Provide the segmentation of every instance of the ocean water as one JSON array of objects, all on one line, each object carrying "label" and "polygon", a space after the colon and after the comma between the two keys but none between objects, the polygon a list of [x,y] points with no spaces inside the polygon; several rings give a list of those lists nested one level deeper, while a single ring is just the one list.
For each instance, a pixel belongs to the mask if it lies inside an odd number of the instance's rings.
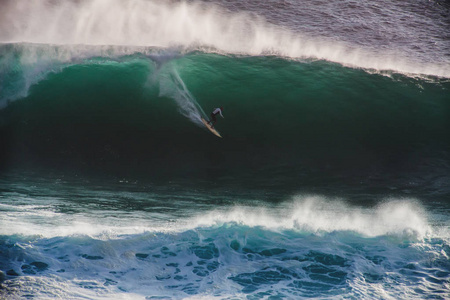
[{"label": "ocean water", "polygon": [[[372,1],[259,1],[199,1],[115,0],[45,1],[7,0],[0,2],[0,299],[446,299],[450,298],[450,26],[450,4],[444,0]],[[224,106],[224,117],[215,124],[223,139],[212,135],[200,122],[215,107]]]}]

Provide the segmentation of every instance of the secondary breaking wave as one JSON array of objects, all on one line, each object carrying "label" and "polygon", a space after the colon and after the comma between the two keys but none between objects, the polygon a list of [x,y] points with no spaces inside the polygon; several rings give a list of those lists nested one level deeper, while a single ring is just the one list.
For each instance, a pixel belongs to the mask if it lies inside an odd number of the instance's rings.
[{"label": "secondary breaking wave", "polygon": [[[431,237],[445,238],[447,233],[438,231],[434,232],[427,219],[427,213],[417,200],[411,199],[387,199],[375,207],[363,208],[350,205],[341,200],[327,198],[319,196],[296,196],[290,201],[268,207],[264,205],[251,206],[239,205],[223,207],[219,210],[212,209],[178,219],[176,223],[171,223],[166,220],[171,217],[160,211],[160,219],[155,218],[150,214],[147,219],[136,219],[127,217],[126,213],[113,211],[109,214],[104,215],[101,221],[96,221],[95,216],[98,212],[94,210],[91,212],[83,211],[75,215],[67,215],[57,209],[49,211],[49,206],[27,205],[25,199],[17,206],[2,204],[0,208],[7,215],[2,219],[0,235],[38,236],[46,238],[52,238],[64,236],[85,235],[95,239],[115,239],[128,234],[159,233],[176,234],[192,230],[238,226],[253,228],[276,232],[289,231],[306,234],[326,235],[335,232],[352,233],[368,238],[387,236],[394,238],[418,241]],[[154,208],[155,214],[158,209]]]},{"label": "secondary breaking wave", "polygon": [[[73,215],[60,211],[63,200],[55,200],[50,207],[22,205],[1,208],[12,220],[3,217],[0,238],[2,287],[0,296],[21,297],[31,293],[37,297],[58,296],[68,298],[84,296],[92,299],[133,297],[137,298],[152,297],[182,299],[208,294],[214,288],[214,295],[220,298],[257,296],[262,295],[287,298],[375,295],[382,293],[391,297],[419,298],[432,294],[438,298],[446,292],[446,283],[449,277],[448,250],[448,231],[442,238],[429,227],[424,209],[412,200],[391,200],[375,208],[359,208],[318,197],[308,198],[297,197],[288,205],[295,208],[287,219],[279,218],[290,208],[275,206],[261,214],[261,205],[257,209],[237,207],[229,211],[203,211],[205,214],[169,221],[173,216],[167,215],[152,205],[152,200],[133,199],[143,209],[153,207],[152,212],[146,212],[139,221],[142,226],[131,233],[129,214],[124,211],[112,210],[99,221],[96,212],[105,208],[84,209],[74,204],[73,208],[83,210]],[[90,226],[73,226],[68,232],[67,221],[85,219]],[[16,221],[18,217],[32,226],[26,227],[42,231],[27,231]],[[155,221],[163,215],[165,220],[159,224]],[[298,225],[287,224],[295,219]],[[87,193],[102,194],[95,190]],[[165,230],[162,223],[169,226]]]}]

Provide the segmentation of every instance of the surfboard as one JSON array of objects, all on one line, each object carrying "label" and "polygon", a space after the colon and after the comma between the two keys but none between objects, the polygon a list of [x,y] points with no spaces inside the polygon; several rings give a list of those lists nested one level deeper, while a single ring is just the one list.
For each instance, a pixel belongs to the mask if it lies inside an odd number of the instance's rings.
[{"label": "surfboard", "polygon": [[221,138],[222,138],[219,132],[217,131],[209,124],[208,123],[205,119],[201,118],[202,121],[207,128],[215,135]]}]

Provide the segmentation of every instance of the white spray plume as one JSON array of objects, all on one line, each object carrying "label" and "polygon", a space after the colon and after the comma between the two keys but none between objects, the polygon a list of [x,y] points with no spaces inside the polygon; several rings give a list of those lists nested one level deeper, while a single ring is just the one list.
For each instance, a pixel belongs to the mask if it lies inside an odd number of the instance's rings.
[{"label": "white spray plume", "polygon": [[297,197],[290,203],[283,207],[268,209],[262,207],[255,209],[244,207],[238,207],[228,210],[214,211],[196,218],[191,222],[197,226],[210,226],[236,222],[236,223],[252,227],[259,226],[274,230],[299,230],[317,233],[339,231],[353,231],[370,237],[391,234],[419,238],[424,238],[431,230],[422,207],[415,200],[389,200],[373,208],[360,208],[351,206],[339,200],[330,200],[322,197],[315,196],[311,197]]},{"label": "white spray plume", "polygon": [[91,0],[69,1],[34,0],[5,0],[0,6],[0,43],[29,43],[71,45],[110,45],[134,47],[180,47],[190,50],[215,51],[234,54],[257,55],[272,54],[297,59],[307,58],[328,60],[349,66],[375,70],[391,70],[403,73],[450,77],[450,64],[428,64],[409,61],[396,54],[378,54],[336,42],[332,43],[306,37],[271,24],[259,17],[245,13],[230,13],[211,4],[202,4],[197,2],[144,0]]},{"label": "white spray plume", "polygon": [[206,228],[233,224],[237,224],[250,227],[261,227],[275,232],[289,230],[320,234],[343,231],[355,232],[370,237],[389,235],[417,239],[422,239],[430,236],[443,238],[448,240],[448,229],[430,225],[427,219],[427,214],[423,207],[414,199],[389,199],[374,207],[359,207],[350,205],[342,201],[318,196],[297,196],[292,201],[268,208],[261,203],[255,207],[238,206],[234,207],[224,207],[219,210],[202,211],[197,215],[187,214],[185,218],[180,218],[174,223],[169,223],[150,218],[145,214],[139,214],[131,219],[128,214],[114,214],[98,220],[95,213],[88,213],[70,216],[43,209],[39,206],[25,206],[21,207],[0,205],[2,209],[9,211],[0,222],[0,234],[42,235],[48,237],[84,234],[103,239],[113,238],[125,234],[140,234],[146,232],[182,232],[193,229]]},{"label": "white spray plume", "polygon": [[160,96],[170,97],[175,100],[179,108],[180,113],[199,126],[204,126],[201,119],[202,117],[206,120],[206,115],[201,107],[196,100],[189,91],[182,80],[175,68],[169,65],[169,71],[163,74],[158,74],[160,87]]}]

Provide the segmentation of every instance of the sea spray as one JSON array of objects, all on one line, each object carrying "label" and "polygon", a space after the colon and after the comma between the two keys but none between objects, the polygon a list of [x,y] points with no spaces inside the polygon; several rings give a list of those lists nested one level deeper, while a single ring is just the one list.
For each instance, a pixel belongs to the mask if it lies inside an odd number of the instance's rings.
[{"label": "sea spray", "polygon": [[182,114],[195,124],[199,126],[203,126],[202,119],[207,119],[206,115],[201,106],[197,102],[195,98],[189,91],[174,66],[169,66],[164,68],[164,72],[160,70],[158,75],[159,79],[159,87],[160,91],[159,95],[163,97],[168,97],[174,100],[177,104],[179,108],[180,113]]},{"label": "sea spray", "polygon": [[[81,296],[94,299],[121,298],[169,297],[180,299],[213,293],[220,298],[253,296],[261,294],[287,298],[383,295],[394,298],[405,297],[419,298],[430,293],[439,295],[445,292],[449,274],[446,250],[447,244],[430,230],[428,238],[420,236],[431,224],[423,218],[424,208],[415,200],[391,199],[376,207],[359,207],[322,196],[296,196],[292,201],[278,204],[261,201],[256,205],[224,206],[219,211],[211,201],[206,206],[197,204],[205,195],[193,193],[198,197],[186,203],[185,197],[192,197],[193,192],[178,194],[169,201],[155,202],[155,195],[138,192],[132,198],[130,192],[117,191],[117,196],[111,193],[97,206],[74,199],[53,199],[51,206],[29,205],[16,210],[9,206],[8,218],[4,220],[1,228],[10,228],[9,233],[0,235],[1,267],[8,274],[0,294],[23,296],[32,292],[38,298],[50,295],[68,298]],[[123,202],[124,196],[129,198],[128,205],[139,205],[142,213],[134,212],[134,217],[146,232],[130,231],[130,213],[119,208],[115,200],[119,199]],[[83,191],[88,198],[100,197],[104,193],[97,187],[84,186]],[[87,221],[86,226],[73,226],[71,231],[66,231],[67,217]],[[116,234],[94,233],[93,229],[100,226],[114,230]],[[61,212],[54,214],[67,204],[77,213]],[[28,217],[43,212],[50,218],[37,219]],[[26,228],[40,230],[44,235],[30,235]],[[29,198],[28,202],[39,203],[45,195]],[[405,234],[405,229],[416,230],[415,235]],[[18,220],[29,223],[28,227],[19,225]],[[173,227],[164,230],[163,222]],[[179,209],[170,209],[171,204]],[[394,222],[384,224],[387,219]],[[34,186],[33,191],[41,189]]]},{"label": "sea spray", "polygon": [[[448,4],[444,1],[411,0],[397,1],[347,1],[209,0],[205,1],[113,0],[0,0],[0,284],[0,298],[125,299],[333,299],[337,298],[364,299],[447,299],[450,278],[449,211],[450,180],[449,83]],[[227,139],[218,139],[193,124],[202,113],[197,104],[207,110],[219,104],[226,107],[226,120],[219,124]]]},{"label": "sea spray", "polygon": [[[69,45],[96,45],[100,46],[111,45],[141,47],[180,47],[189,51],[197,50],[242,55],[273,55],[295,59],[328,60],[352,67],[369,69],[377,71],[390,70],[402,73],[450,77],[449,63],[427,63],[412,60],[396,53],[390,53],[384,48],[382,52],[374,51],[360,46],[356,47],[342,42],[310,37],[269,23],[262,17],[244,12],[232,13],[212,4],[206,5],[196,2],[180,2],[170,3],[138,0],[126,1],[107,1],[103,0],[55,3],[48,1],[34,1],[31,5],[26,1],[6,1],[2,6],[4,11],[0,26],[5,29],[0,36],[0,43],[27,43]],[[42,23],[41,19],[52,20]]]},{"label": "sea spray", "polygon": [[[128,218],[126,213],[110,214],[105,214],[101,222],[95,219],[96,211],[84,211],[76,216],[68,216],[52,209],[48,206],[23,204],[14,206],[6,204],[1,204],[0,209],[9,213],[1,220],[1,229],[0,234],[39,235],[49,238],[59,236],[86,235],[96,238],[103,236],[114,238],[129,234],[139,234],[145,232],[180,232],[197,228],[217,228],[237,225],[252,228],[258,227],[275,232],[286,231],[307,232],[320,235],[336,232],[354,232],[370,238],[380,236],[396,236],[419,241],[434,233],[431,229],[427,219],[427,215],[422,205],[415,199],[387,199],[374,207],[360,207],[349,204],[342,200],[329,198],[321,196],[303,196],[299,195],[278,205],[267,206],[259,202],[257,206],[235,205],[229,205],[219,210],[213,208],[191,213],[184,218],[180,218],[175,222],[169,222],[170,217],[162,213],[159,219]],[[170,211],[172,206],[176,207],[179,203],[175,201],[160,209]],[[60,200],[54,199],[56,208],[64,202]],[[23,217],[20,222],[13,223],[19,216]]]},{"label": "sea spray", "polygon": [[285,203],[280,207],[273,208],[236,206],[225,211],[213,211],[195,218],[191,221],[198,226],[221,226],[225,224],[235,222],[241,225],[253,227],[261,227],[271,230],[297,230],[322,234],[339,231],[356,232],[368,237],[387,235],[399,236],[404,238],[423,239],[430,231],[423,208],[416,200],[389,200],[373,208],[367,209],[353,207],[339,200],[320,197],[310,197],[296,196],[292,202]]}]

